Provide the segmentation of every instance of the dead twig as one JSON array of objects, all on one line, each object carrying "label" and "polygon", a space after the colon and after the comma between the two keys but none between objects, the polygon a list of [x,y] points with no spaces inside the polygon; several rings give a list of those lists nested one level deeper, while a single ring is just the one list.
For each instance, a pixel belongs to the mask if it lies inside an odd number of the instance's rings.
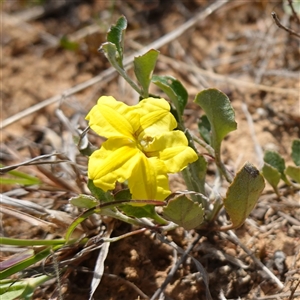
[{"label": "dead twig", "polygon": [[70,160],[66,159],[65,159],[54,161],[41,160],[44,159],[49,158],[54,156],[58,156],[59,154],[60,153],[55,153],[53,154],[48,154],[39,156],[21,163],[13,165],[0,168],[0,174],[4,174],[17,168],[21,166],[37,165],[44,164],[50,164],[66,162],[72,163]]},{"label": "dead twig", "polygon": [[297,21],[300,25],[300,19],[297,13],[294,8],[292,0],[288,0],[289,4],[289,6],[290,6],[294,17]]},{"label": "dead twig", "polygon": [[289,298],[288,299],[288,300],[292,300],[294,297],[295,293],[297,289],[300,284],[300,278],[297,283],[291,292],[291,294]]},{"label": "dead twig", "polygon": [[279,28],[283,29],[292,35],[296,36],[296,37],[300,38],[300,34],[289,28],[283,25],[280,21],[275,12],[272,12],[271,14],[276,24]]}]

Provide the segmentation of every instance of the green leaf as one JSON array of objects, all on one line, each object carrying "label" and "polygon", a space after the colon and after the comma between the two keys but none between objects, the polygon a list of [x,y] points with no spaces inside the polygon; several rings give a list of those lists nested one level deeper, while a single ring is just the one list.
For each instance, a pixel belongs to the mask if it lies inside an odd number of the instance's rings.
[{"label": "green leaf", "polygon": [[127,200],[131,200],[132,196],[129,189],[124,189],[122,190],[121,190],[114,194],[114,197],[115,201]]},{"label": "green leaf", "polygon": [[123,59],[124,43],[124,39],[125,31],[127,27],[127,22],[126,18],[123,16],[118,19],[116,25],[111,26],[111,27],[107,34],[107,41],[115,45],[117,54],[116,56],[119,66],[123,68],[123,62],[122,64]]},{"label": "green leaf", "polygon": [[39,180],[35,180],[33,181],[29,179],[19,178],[15,178],[1,177],[0,179],[0,183],[1,185],[4,184],[12,185],[17,184],[24,186],[28,186],[38,184],[41,182]]},{"label": "green leaf", "polygon": [[284,173],[285,167],[285,163],[284,159],[276,152],[274,151],[266,150],[264,156],[264,161],[276,169],[282,174]]},{"label": "green leaf", "polygon": [[100,204],[99,201],[92,196],[81,194],[75,197],[70,198],[69,201],[71,204],[77,207],[82,208],[88,209],[96,206]]},{"label": "green leaf", "polygon": [[[27,186],[32,185],[36,185],[41,184],[41,181],[36,177],[26,174],[26,173],[14,170],[8,172],[9,176],[10,175],[14,177],[0,177],[0,184],[17,184]],[[0,166],[1,167],[2,167],[1,163]],[[17,178],[12,178],[15,177]]]},{"label": "green leaf", "polygon": [[113,66],[117,69],[119,68],[123,69],[123,67],[119,65],[119,56],[116,45],[112,43],[108,42],[101,44],[101,50],[103,50],[104,54],[111,64]]},{"label": "green leaf", "polygon": [[300,183],[300,166],[288,166],[285,171],[286,175],[290,176],[295,182]]},{"label": "green leaf", "polygon": [[134,58],[134,71],[137,79],[142,88],[143,94],[143,98],[147,98],[149,95],[148,89],[151,81],[153,72],[156,64],[157,58],[160,52],[154,49],[151,49],[146,53],[140,56]]},{"label": "green leaf", "polygon": [[204,116],[201,116],[199,122],[198,121],[198,126],[199,132],[201,136],[206,143],[211,144],[211,136],[210,138],[211,127],[210,123],[206,115],[202,115]]},{"label": "green leaf", "polygon": [[281,178],[281,173],[275,168],[269,164],[268,163],[264,163],[264,165],[262,169],[262,171],[264,178],[268,181],[275,191],[277,190],[277,187],[279,182]]},{"label": "green leaf", "polygon": [[[190,174],[189,178],[194,188],[194,191],[202,193],[205,193],[205,182],[207,167],[207,162],[203,156],[199,154],[198,159],[198,160],[188,165],[187,170]],[[203,199],[198,195],[195,195],[191,197],[194,201],[194,198],[197,202],[201,203]]]},{"label": "green leaf", "polygon": [[245,163],[241,170],[237,173],[233,181],[229,187],[224,202],[225,209],[229,216],[232,222],[233,228],[237,228],[241,226],[249,215],[252,210],[256,204],[259,197],[265,186],[264,179],[257,169],[250,163]]},{"label": "green leaf", "polygon": [[235,115],[229,99],[225,94],[218,90],[213,88],[210,88],[203,91],[196,95],[194,102],[198,104],[204,111],[210,123],[211,127],[211,143],[216,152],[219,152],[221,142],[227,134],[237,128],[237,124],[235,121]]},{"label": "green leaf", "polygon": [[27,279],[19,280],[1,280],[0,283],[0,290],[1,300],[26,299],[24,300],[27,300],[32,299],[33,293],[36,288],[53,277],[46,275],[42,275],[37,277]]},{"label": "green leaf", "polygon": [[151,205],[135,206],[128,204],[123,205],[119,206],[120,210],[121,210],[127,215],[133,217],[140,218],[144,217],[153,218],[155,215],[155,206],[153,205]]},{"label": "green leaf", "polygon": [[296,166],[300,166],[300,139],[297,139],[293,141],[292,146],[292,153],[291,155],[294,162]]},{"label": "green leaf", "polygon": [[174,105],[180,117],[181,116],[183,115],[184,109],[187,103],[188,98],[188,94],[186,90],[183,86],[180,81],[176,80],[174,77],[170,76],[163,76],[153,75],[152,78],[152,82],[160,88],[170,99]]},{"label": "green leaf", "polygon": [[204,210],[202,207],[202,205],[192,201],[184,195],[177,196],[173,199],[169,200],[168,205],[163,208],[163,216],[167,219],[171,221],[188,230],[193,229],[199,226],[203,223]]},{"label": "green leaf", "polygon": [[26,289],[28,284],[26,281],[18,281],[12,282],[14,281],[3,284],[1,282],[0,285],[0,290],[1,300],[8,300],[21,299],[20,297]]},{"label": "green leaf", "polygon": [[107,202],[114,201],[114,197],[112,196],[110,192],[105,192],[100,188],[95,186],[92,180],[89,179],[87,185],[87,186],[91,192],[94,197],[102,202]]}]

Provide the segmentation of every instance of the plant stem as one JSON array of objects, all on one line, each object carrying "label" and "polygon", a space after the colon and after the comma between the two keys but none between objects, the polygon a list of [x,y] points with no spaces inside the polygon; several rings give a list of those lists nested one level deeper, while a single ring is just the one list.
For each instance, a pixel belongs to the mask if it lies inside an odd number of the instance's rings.
[{"label": "plant stem", "polygon": [[43,240],[25,239],[17,239],[2,237],[0,237],[0,244],[6,245],[25,246],[30,246],[49,245],[60,245],[65,244],[66,240],[65,239],[49,240]]}]

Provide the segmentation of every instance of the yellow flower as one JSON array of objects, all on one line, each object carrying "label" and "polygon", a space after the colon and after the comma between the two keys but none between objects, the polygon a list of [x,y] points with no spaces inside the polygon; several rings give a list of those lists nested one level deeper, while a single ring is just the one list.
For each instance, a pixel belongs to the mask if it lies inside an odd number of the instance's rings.
[{"label": "yellow flower", "polygon": [[167,174],[179,172],[192,162],[196,161],[198,157],[194,150],[188,146],[187,138],[182,131],[172,129],[177,128],[177,123],[170,111],[170,107],[167,101],[163,99],[149,98],[143,100],[134,106],[128,106],[122,102],[116,101],[112,96],[102,96],[86,117],[89,122],[89,126],[99,135],[107,138],[99,150],[95,151],[89,158],[88,175],[95,185],[105,191],[114,189],[116,181],[121,182],[128,180],[128,185],[133,199],[147,199],[164,200],[170,193]]}]

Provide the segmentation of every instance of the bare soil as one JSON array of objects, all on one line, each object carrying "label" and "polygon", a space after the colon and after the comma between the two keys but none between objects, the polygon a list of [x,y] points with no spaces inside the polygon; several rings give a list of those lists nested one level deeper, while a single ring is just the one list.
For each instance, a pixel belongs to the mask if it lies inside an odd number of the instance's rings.
[{"label": "bare soil", "polygon": [[[104,56],[96,50],[104,42],[108,27],[124,14],[128,21],[125,46],[125,57],[178,28],[211,5],[214,1],[195,0],[191,1],[118,1],[42,1],[43,6],[33,1],[2,1],[1,30],[1,77],[1,118],[3,122],[1,133],[1,164],[6,165],[17,164],[36,156],[58,152],[76,163],[77,173],[67,164],[23,167],[18,169],[41,179],[43,183],[41,187],[1,186],[2,192],[14,198],[28,200],[60,212],[63,218],[75,219],[76,213],[68,204],[70,197],[89,190],[85,187],[87,158],[79,153],[73,140],[77,128],[84,130],[86,126],[85,115],[101,95],[110,95],[129,104],[136,104],[139,98],[124,81],[114,74],[103,78],[96,83],[78,91],[70,88],[94,78],[110,67]],[[263,150],[277,150],[284,158],[287,165],[291,164],[291,144],[294,138],[299,138],[300,118],[299,89],[299,39],[276,26],[270,14],[273,10],[284,25],[299,32],[298,20],[285,12],[281,1],[233,1],[227,3],[175,39],[161,47],[155,74],[171,75],[182,81],[189,93],[189,101],[186,111],[186,124],[195,134],[201,110],[193,103],[194,96],[204,88],[216,87],[228,95],[235,110],[238,129],[227,137],[222,149],[223,158],[228,168],[235,172],[248,160],[258,167],[262,166]],[[268,185],[250,217],[241,228],[235,230],[238,243],[227,233],[186,231],[181,228],[167,234],[168,238],[185,250],[199,234],[201,237],[190,254],[202,264],[208,274],[210,291],[213,299],[300,299],[300,241],[300,193],[281,183],[279,198]],[[161,286],[179,257],[172,247],[158,240],[154,233],[146,231],[111,244],[105,264],[105,273],[93,299],[150,299]],[[33,299],[57,299],[60,288],[63,299],[89,299],[90,285],[98,250],[83,258],[59,279],[43,286],[36,291]],[[207,300],[203,279],[189,256],[175,273],[160,299]],[[45,227],[39,228],[15,216],[2,214],[1,235],[18,238],[50,238],[62,236],[67,227],[63,221],[59,230],[50,233]],[[115,221],[112,236],[118,236],[134,229],[127,224]],[[280,289],[261,268],[253,257],[263,263],[282,283],[284,288]],[[97,219],[85,225],[91,235],[99,234],[101,221]],[[171,185],[173,190],[182,190],[186,187],[179,176],[173,175]],[[213,184],[214,167],[211,163],[208,181]],[[277,263],[278,250],[284,256],[283,263]],[[91,134],[90,140],[99,145],[99,139]],[[249,255],[241,245],[245,246],[254,256]],[[3,251],[3,259],[12,253]],[[222,185],[219,193],[227,192]],[[57,95],[56,99],[44,101]]]}]

